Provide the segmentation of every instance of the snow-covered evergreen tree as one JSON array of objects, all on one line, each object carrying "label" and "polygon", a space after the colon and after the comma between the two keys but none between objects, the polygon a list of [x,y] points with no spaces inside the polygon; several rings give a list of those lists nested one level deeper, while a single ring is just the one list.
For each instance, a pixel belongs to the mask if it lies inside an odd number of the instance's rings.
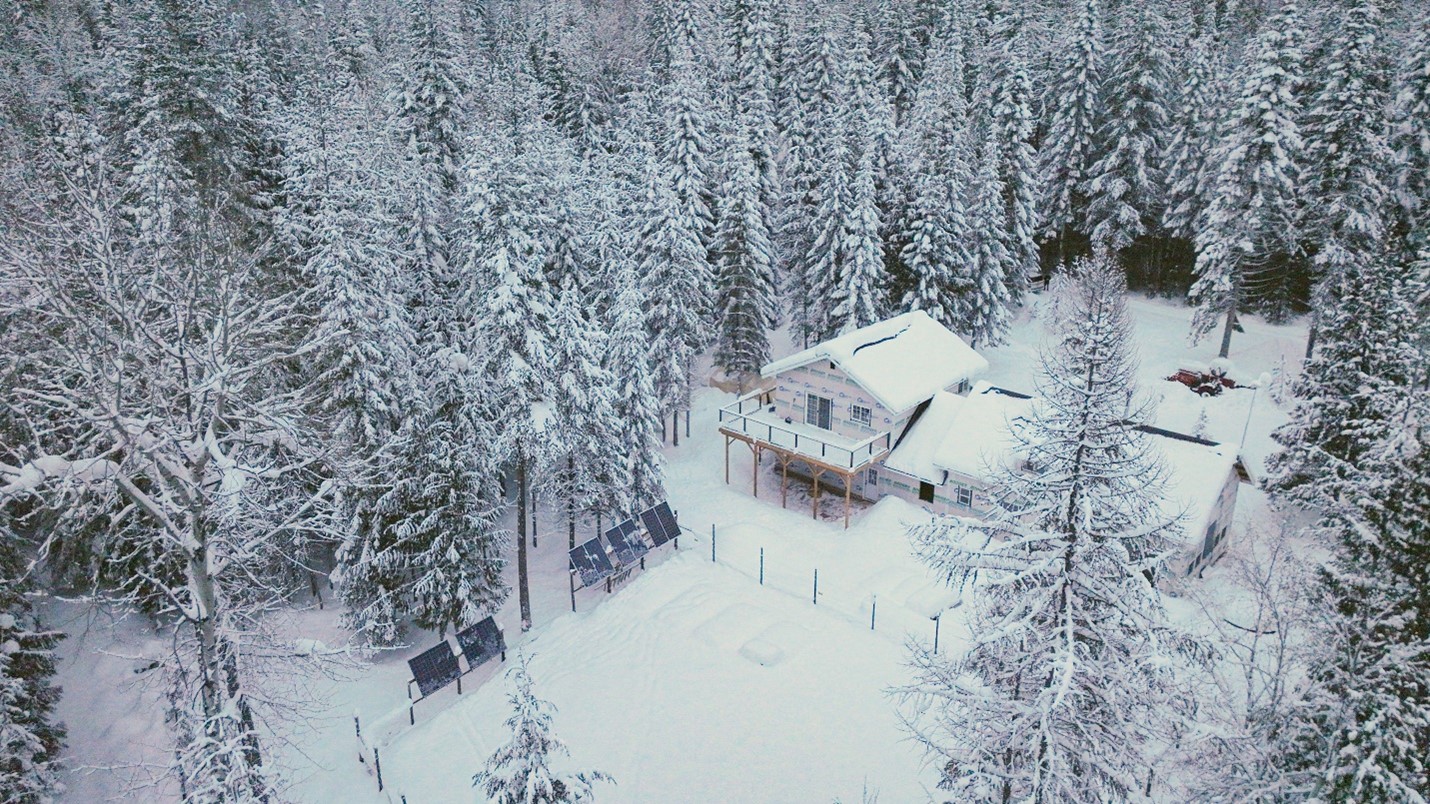
[{"label": "snow-covered evergreen tree", "polygon": [[1004,239],[1004,248],[1009,258],[1006,282],[1013,304],[1021,302],[1030,278],[1036,273],[1039,263],[1039,252],[1035,236],[1038,224],[1038,210],[1036,205],[1037,173],[1037,155],[1032,146],[1034,123],[1032,109],[1033,93],[1025,58],[1011,43],[998,56],[1001,74],[993,89],[991,101],[991,130],[989,141],[999,152],[999,178],[1004,194],[1004,219],[1007,233]]},{"label": "snow-covered evergreen tree", "polygon": [[[653,162],[649,167],[647,195],[641,211],[641,231],[636,249],[650,338],[652,382],[661,413],[674,415],[677,411],[688,408],[695,355],[707,340],[705,323],[710,317],[707,311],[713,285],[705,250],[693,221],[681,210],[679,198],[660,169]],[[673,440],[678,444],[678,431]]]},{"label": "snow-covered evergreen tree", "polygon": [[1386,181],[1393,159],[1385,137],[1389,128],[1389,66],[1382,51],[1380,14],[1375,0],[1354,0],[1345,14],[1335,14],[1334,27],[1323,62],[1314,66],[1311,79],[1315,87],[1306,110],[1304,127],[1305,165],[1302,183],[1308,206],[1304,227],[1307,239],[1315,244],[1316,283],[1310,306],[1315,317],[1323,310],[1324,294],[1359,263],[1374,260],[1384,244],[1384,211],[1388,193]]},{"label": "snow-covered evergreen tree", "polygon": [[714,124],[711,115],[707,77],[686,44],[677,49],[673,63],[673,81],[664,97],[665,117],[663,159],[673,189],[679,199],[682,214],[691,221],[703,247],[710,251],[714,241],[714,178],[710,160],[713,149]]},{"label": "snow-covered evergreen tree", "polygon": [[1257,282],[1292,269],[1299,258],[1300,163],[1303,146],[1298,124],[1302,37],[1299,9],[1295,0],[1288,0],[1256,37],[1240,78],[1240,93],[1213,158],[1217,165],[1211,204],[1196,237],[1196,280],[1189,294],[1197,308],[1192,327],[1194,337],[1206,336],[1223,317],[1226,321],[1219,355],[1227,357],[1236,314]]},{"label": "snow-covered evergreen tree", "polygon": [[719,329],[716,340],[715,363],[730,373],[748,375],[756,373],[770,358],[768,334],[776,323],[778,312],[772,248],[759,186],[759,177],[742,131],[738,131],[729,149],[729,175],[722,190],[718,237],[717,294]]},{"label": "snow-covered evergreen tree", "polygon": [[1187,43],[1181,106],[1172,116],[1172,135],[1165,160],[1167,188],[1162,224],[1173,236],[1191,241],[1200,227],[1200,221],[1210,203],[1210,192],[1216,166],[1211,158],[1220,103],[1219,80],[1211,35],[1204,33]]},{"label": "snow-covered evergreen tree", "polygon": [[918,176],[915,199],[911,211],[911,227],[905,234],[908,241],[901,253],[901,261],[912,278],[912,287],[906,293],[900,306],[904,310],[922,310],[947,327],[957,328],[961,322],[959,313],[962,303],[954,279],[954,271],[962,269],[969,261],[965,243],[956,238],[949,224],[950,212],[955,208],[962,209],[958,191],[950,187],[948,178],[927,174]]},{"label": "snow-covered evergreen tree", "polygon": [[872,147],[866,147],[859,160],[851,193],[849,215],[844,228],[845,243],[842,249],[843,257],[836,277],[829,325],[837,332],[848,332],[879,321],[883,318],[884,280],[883,252],[879,235],[879,219],[875,183],[874,155]]},{"label": "snow-covered evergreen tree", "polygon": [[565,744],[552,733],[554,706],[535,695],[527,657],[522,656],[508,673],[513,689],[508,698],[513,713],[504,724],[511,730],[511,739],[489,757],[483,770],[474,775],[473,784],[491,801],[501,804],[569,804],[592,800],[592,786],[599,782],[615,783],[608,774],[596,771],[565,775],[557,773],[549,764],[551,759],[570,754]]},{"label": "snow-covered evergreen tree", "polygon": [[1052,109],[1050,122],[1039,153],[1041,198],[1039,204],[1041,215],[1040,231],[1044,239],[1058,241],[1063,262],[1073,255],[1071,239],[1077,234],[1088,235],[1086,187],[1096,155],[1097,131],[1102,122],[1103,80],[1105,49],[1102,37],[1101,9],[1097,0],[1083,0],[1068,48],[1048,93],[1046,104]]},{"label": "snow-covered evergreen tree", "polygon": [[1057,332],[1043,354],[1034,413],[1011,433],[1027,461],[1023,467],[1007,467],[993,491],[993,510],[986,520],[941,517],[913,532],[922,558],[952,582],[973,585],[965,600],[972,604],[972,645],[957,658],[916,651],[917,680],[903,694],[914,709],[907,722],[941,763],[941,787],[958,800],[1103,801],[1141,795],[1187,700],[1181,679],[1188,642],[1169,626],[1153,580],[1177,524],[1161,508],[1161,472],[1144,435],[1132,424],[1146,413],[1135,388],[1130,326],[1120,271],[1106,255],[1078,267],[1078,278],[1059,278]]},{"label": "snow-covered evergreen tree", "polygon": [[1430,249],[1430,132],[1423,121],[1430,119],[1430,31],[1422,30],[1405,45],[1394,84],[1392,122],[1390,141],[1394,154],[1393,182],[1392,188],[1397,214],[1397,236],[1404,244],[1395,246],[1411,254]]},{"label": "snow-covered evergreen tree", "polygon": [[58,780],[57,760],[66,734],[65,726],[54,719],[54,710],[62,691],[53,683],[57,662],[53,652],[63,633],[42,628],[26,595],[34,585],[25,577],[27,570],[18,536],[0,523],[0,800],[17,804],[39,804],[52,800]]},{"label": "snow-covered evergreen tree", "polygon": [[1006,223],[1003,216],[1005,195],[999,175],[999,154],[990,141],[985,141],[978,159],[978,167],[970,188],[973,205],[970,211],[969,256],[963,276],[957,278],[955,283],[962,291],[960,320],[957,331],[967,334],[973,346],[999,345],[1011,322],[1011,295],[1007,277],[1017,269],[1010,267],[1011,258],[1005,248]]},{"label": "snow-covered evergreen tree", "polygon": [[1163,160],[1168,119],[1170,54],[1168,50],[1169,28],[1158,3],[1144,2],[1127,11],[1113,36],[1103,90],[1104,115],[1097,134],[1101,154],[1089,172],[1085,193],[1088,199],[1088,222],[1093,243],[1120,252],[1141,236],[1154,231],[1161,216],[1165,197]]},{"label": "snow-covered evergreen tree", "polygon": [[644,295],[640,284],[630,268],[623,266],[615,275],[617,290],[606,354],[606,366],[615,381],[612,410],[616,424],[613,443],[620,445],[620,457],[625,463],[625,478],[629,484],[626,488],[612,490],[620,504],[610,506],[623,514],[638,511],[664,500],[660,450],[661,405],[651,380],[651,339],[648,333]]}]

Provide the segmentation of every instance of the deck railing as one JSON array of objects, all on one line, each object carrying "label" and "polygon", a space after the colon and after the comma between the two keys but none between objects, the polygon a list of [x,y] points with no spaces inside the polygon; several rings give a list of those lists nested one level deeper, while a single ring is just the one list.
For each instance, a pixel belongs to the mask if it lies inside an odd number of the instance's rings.
[{"label": "deck railing", "polygon": [[766,399],[771,393],[767,391],[755,391],[718,410],[718,419],[723,428],[739,432],[764,443],[817,459],[828,464],[854,469],[863,466],[891,448],[891,433],[884,431],[852,445],[836,444],[805,432],[800,432],[765,418],[758,418],[753,415],[769,405]]}]

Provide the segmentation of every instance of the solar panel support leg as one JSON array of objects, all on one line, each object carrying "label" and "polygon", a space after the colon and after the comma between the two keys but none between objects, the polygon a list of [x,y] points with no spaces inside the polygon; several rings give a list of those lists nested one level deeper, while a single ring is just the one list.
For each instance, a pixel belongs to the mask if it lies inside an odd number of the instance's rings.
[{"label": "solar panel support leg", "polygon": [[570,590],[571,608],[573,614],[576,610],[576,605],[574,579],[574,575],[568,574]]},{"label": "solar panel support leg", "polygon": [[415,725],[415,701],[409,705],[409,721],[410,725]]},{"label": "solar panel support leg", "polygon": [[456,680],[457,691],[458,695],[463,695],[461,675],[460,674]]}]

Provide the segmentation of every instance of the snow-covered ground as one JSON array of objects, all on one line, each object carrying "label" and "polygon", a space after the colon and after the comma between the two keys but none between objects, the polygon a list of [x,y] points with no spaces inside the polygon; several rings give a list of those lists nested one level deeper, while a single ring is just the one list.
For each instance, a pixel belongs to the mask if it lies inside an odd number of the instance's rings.
[{"label": "snow-covered ground", "polygon": [[[555,732],[569,743],[573,756],[558,767],[609,771],[619,783],[597,789],[601,801],[858,801],[865,786],[889,802],[922,800],[937,777],[902,731],[887,690],[906,679],[904,640],[932,640],[931,615],[956,603],[909,554],[904,526],[923,517],[918,508],[894,499],[858,512],[847,532],[842,526],[842,499],[832,500],[820,521],[810,518],[808,493],[792,483],[788,510],[780,510],[777,481],[762,478],[760,501],[750,498],[750,453],[739,443],[731,447],[731,484],[724,483],[724,445],[715,428],[715,410],[734,396],[706,388],[695,395],[691,437],[668,449],[667,485],[673,506],[692,535],[681,538],[679,552],[661,547],[647,569],[609,596],[598,590],[577,592],[577,614],[569,610],[565,529],[553,507],[539,512],[539,545],[531,551],[534,630],[519,632],[515,595],[497,616],[512,649],[529,653],[537,694],[556,703]],[[288,743],[274,749],[290,768],[294,797],[312,802],[474,801],[471,776],[505,735],[506,687],[497,662],[467,676],[460,699],[451,688],[417,706],[417,727],[406,727],[406,659],[434,642],[434,636],[417,633],[412,648],[386,653],[339,681],[320,679],[311,683],[321,699],[317,716],[276,724]],[[154,639],[141,617],[111,621],[84,604],[49,604],[51,623],[72,633],[62,647],[62,715],[70,730],[68,801],[91,802],[121,794],[130,772],[110,768],[163,759],[166,739],[155,690],[144,688],[141,656]],[[1248,429],[1243,453],[1255,473],[1273,447],[1268,433],[1286,417],[1266,392],[1235,389],[1206,400],[1163,378],[1182,366],[1205,366],[1216,344],[1187,345],[1188,310],[1176,304],[1133,298],[1144,390],[1157,397],[1160,425],[1189,432],[1204,411],[1208,438],[1237,442]],[[1281,366],[1297,366],[1306,341],[1304,326],[1273,326],[1249,317],[1232,344],[1233,377],[1248,382]],[[1007,346],[984,350],[994,384],[1030,392],[1042,333],[1034,308],[1019,320]],[[1272,521],[1261,493],[1243,486],[1232,554],[1247,555],[1246,534]],[[298,612],[286,627],[296,636],[338,645],[343,639],[331,608]],[[355,712],[381,753],[387,791],[381,795],[358,754],[352,723]],[[956,607],[941,619],[940,649],[957,651],[966,635]],[[1236,606],[1232,574],[1216,566],[1202,583],[1223,588],[1227,606]],[[819,605],[812,603],[814,569],[819,570]],[[133,800],[157,800],[153,789],[131,794]],[[716,562],[711,561],[710,526],[716,526]],[[762,546],[766,582],[758,582]]]}]

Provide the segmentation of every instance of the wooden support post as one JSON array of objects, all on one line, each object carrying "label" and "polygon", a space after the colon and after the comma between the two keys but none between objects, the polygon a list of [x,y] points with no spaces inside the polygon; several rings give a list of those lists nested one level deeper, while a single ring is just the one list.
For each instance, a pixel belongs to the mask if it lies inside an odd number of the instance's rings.
[{"label": "wooden support post", "polygon": [[821,467],[811,465],[812,481],[812,517],[818,520],[819,487],[820,479],[825,470]]},{"label": "wooden support post", "polygon": [[781,454],[782,473],[781,492],[781,504],[782,508],[786,508],[787,492],[787,487],[788,465],[790,461],[790,456]]},{"label": "wooden support post", "polygon": [[847,530],[850,523],[850,512],[852,492],[852,474],[844,474],[846,488],[845,501],[845,521],[844,525]]},{"label": "wooden support post", "polygon": [[725,483],[728,485],[730,481],[730,467],[729,452],[732,439],[727,434],[725,437]]},{"label": "wooden support post", "polygon": [[760,464],[760,454],[761,448],[758,442],[753,442],[752,447],[753,468],[752,475],[752,494],[758,499],[758,475]]}]

